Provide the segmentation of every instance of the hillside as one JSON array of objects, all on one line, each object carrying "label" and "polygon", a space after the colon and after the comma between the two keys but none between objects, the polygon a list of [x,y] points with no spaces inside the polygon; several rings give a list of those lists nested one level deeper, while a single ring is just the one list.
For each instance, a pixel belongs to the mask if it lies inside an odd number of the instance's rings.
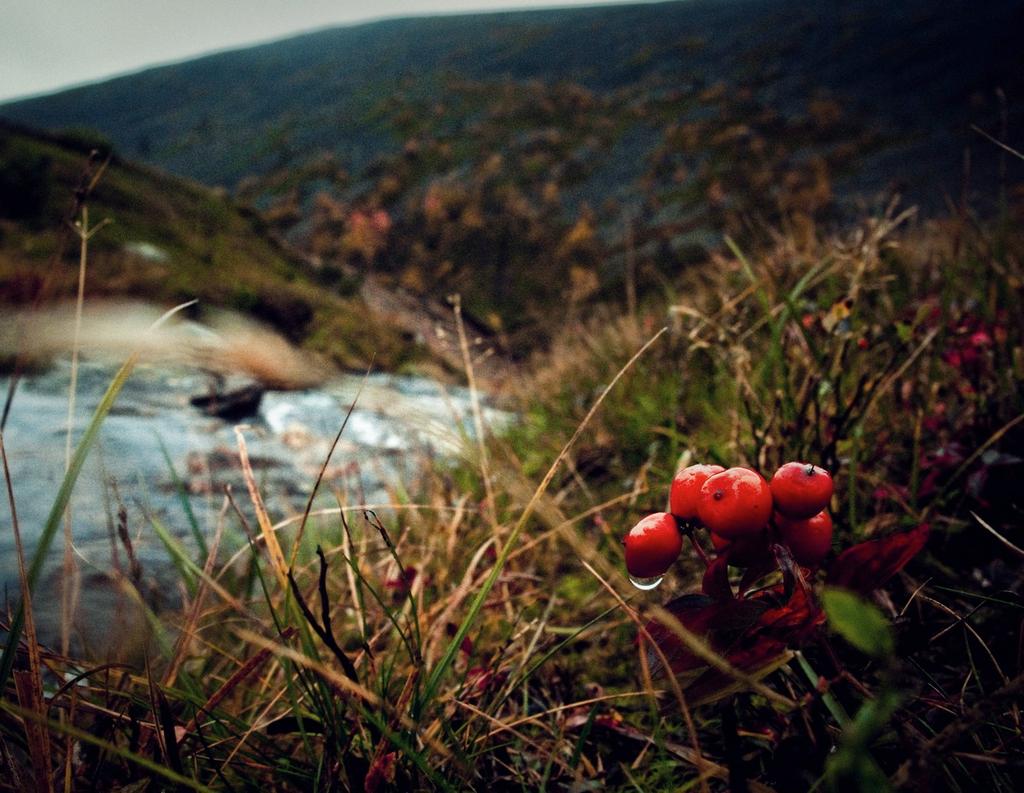
[{"label": "hillside", "polygon": [[[386,109],[390,102],[445,101],[453,80],[573,82],[599,94],[660,88],[684,91],[695,83],[746,85],[785,110],[800,110],[813,90],[827,89],[866,115],[900,130],[928,129],[947,134],[968,120],[985,121],[985,115],[968,106],[973,92],[1001,84],[1005,91],[1019,85],[1020,55],[1013,38],[1023,19],[1019,4],[1008,2],[934,4],[922,1],[803,4],[790,0],[692,0],[659,4],[392,20],[317,32],[271,44],[219,54],[3,106],[3,116],[48,128],[89,126],[108,134],[123,153],[200,181],[232,187],[245,177],[304,160],[317,149],[331,152],[353,173],[404,140],[405,134]],[[449,123],[473,123],[473,109],[443,113]]]},{"label": "hillside", "polygon": [[439,299],[459,291],[470,314],[497,333],[512,354],[548,338],[561,315],[628,294],[662,293],[684,267],[707,260],[726,234],[743,239],[784,222],[800,228],[846,221],[899,195],[931,212],[962,201],[987,212],[1000,192],[1022,178],[997,148],[968,129],[972,122],[1016,144],[1023,121],[1021,56],[1013,33],[1024,28],[1024,13],[1018,3],[860,2],[807,5],[790,0],[694,0],[658,4],[394,20],[330,30],[160,68],[0,107],[0,115],[52,129],[85,127],[101,131],[123,153],[189,178],[224,187],[263,213],[274,229],[333,276],[355,270],[414,299]]},{"label": "hillside", "polygon": [[[384,359],[400,345],[395,333],[374,319],[351,284],[332,283],[328,290],[300,257],[273,240],[262,220],[218,191],[113,157],[88,199],[92,225],[111,220],[91,241],[87,287],[88,298],[135,296],[167,305],[198,299],[200,312],[216,307],[238,310],[269,323],[291,340],[328,355],[341,365],[364,366],[375,350]],[[104,143],[86,137],[48,135],[0,122],[0,305],[24,305],[37,299],[56,300],[73,296],[77,279],[78,240],[68,243],[66,219],[85,170],[90,150]]]}]

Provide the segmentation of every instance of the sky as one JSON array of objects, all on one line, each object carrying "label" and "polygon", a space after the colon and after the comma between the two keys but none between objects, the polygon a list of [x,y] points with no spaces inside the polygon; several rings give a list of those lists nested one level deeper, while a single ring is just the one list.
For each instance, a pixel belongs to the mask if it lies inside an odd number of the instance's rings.
[{"label": "sky", "polygon": [[187,59],[205,53],[271,40],[314,29],[388,17],[516,8],[599,4],[591,0],[363,0],[88,0],[4,0],[0,30],[0,100],[48,92],[64,87],[94,81],[153,65]]}]

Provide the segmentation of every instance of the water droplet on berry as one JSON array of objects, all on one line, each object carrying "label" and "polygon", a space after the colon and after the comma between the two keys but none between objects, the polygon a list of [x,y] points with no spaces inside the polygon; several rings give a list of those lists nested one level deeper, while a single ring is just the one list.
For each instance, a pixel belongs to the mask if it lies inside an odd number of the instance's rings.
[{"label": "water droplet on berry", "polygon": [[631,575],[629,578],[630,582],[637,588],[643,591],[647,591],[652,590],[661,584],[664,579],[664,575],[647,578],[635,577]]}]

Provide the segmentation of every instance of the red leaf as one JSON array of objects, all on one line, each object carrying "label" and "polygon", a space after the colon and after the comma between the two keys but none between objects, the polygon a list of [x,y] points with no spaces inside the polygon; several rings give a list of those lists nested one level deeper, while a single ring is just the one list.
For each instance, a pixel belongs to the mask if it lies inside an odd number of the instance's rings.
[{"label": "red leaf", "polygon": [[765,557],[760,560],[746,569],[738,585],[738,590],[741,596],[747,593],[753,586],[756,582],[777,570],[778,566],[773,557]]},{"label": "red leaf", "polygon": [[[708,641],[715,652],[724,653],[741,637],[756,624],[759,616],[766,611],[768,605],[755,601],[735,601],[717,602],[705,595],[686,595],[669,602],[665,607],[686,629]],[[705,666],[706,662],[691,652],[671,628],[654,619],[646,625],[646,630],[666,658],[672,671],[678,674]],[[647,648],[648,662],[654,676],[664,672],[660,656],[651,648]]]},{"label": "red leaf", "polygon": [[702,592],[717,601],[731,601],[734,597],[728,578],[728,563],[729,555],[727,551],[709,564],[702,579]]},{"label": "red leaf", "polygon": [[[705,595],[688,595],[672,601],[665,607],[684,627],[706,640],[713,650],[724,657],[732,667],[750,674],[767,673],[782,660],[788,646],[804,638],[824,621],[824,613],[808,589],[803,586],[793,587],[788,598],[786,585],[782,583],[755,593],[746,599],[715,600]],[[666,659],[671,672],[678,676],[691,701],[695,703],[711,701],[736,690],[737,682],[730,676],[710,667],[705,660],[691,652],[672,629],[654,619],[646,627],[652,639]],[[653,675],[665,674],[665,670],[659,654],[653,647],[646,647],[647,660]]]},{"label": "red leaf", "polygon": [[766,610],[757,621],[757,632],[762,635],[785,642],[789,642],[802,638],[811,630],[825,621],[825,615],[818,603],[809,596],[807,589],[798,586],[793,589],[791,597],[784,605]]},{"label": "red leaf", "polygon": [[[749,674],[755,673],[770,665],[786,651],[786,642],[765,639],[759,639],[748,647],[728,653],[726,658],[734,668]],[[714,699],[723,692],[736,686],[735,678],[711,667],[685,688],[687,697],[694,704]]]},{"label": "red leaf", "polygon": [[394,590],[400,594],[405,594],[409,592],[417,576],[417,571],[415,567],[409,566],[400,571],[397,576],[386,580],[385,587]]},{"label": "red leaf", "polygon": [[909,532],[893,534],[886,537],[867,541],[854,546],[841,553],[830,568],[827,580],[828,585],[841,587],[865,594],[881,587],[907,564],[926,544],[930,529],[929,524],[923,523]]},{"label": "red leaf", "polygon": [[397,752],[386,752],[377,755],[368,771],[364,781],[364,789],[369,793],[375,793],[383,787],[389,787],[394,781],[397,762]]}]

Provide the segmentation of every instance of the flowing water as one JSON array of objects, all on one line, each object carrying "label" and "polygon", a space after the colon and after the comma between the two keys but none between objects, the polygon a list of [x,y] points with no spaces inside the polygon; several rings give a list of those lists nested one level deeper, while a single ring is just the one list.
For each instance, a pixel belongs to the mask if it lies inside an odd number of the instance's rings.
[{"label": "flowing water", "polygon": [[[235,425],[203,414],[189,404],[189,397],[207,391],[210,383],[202,374],[163,367],[139,366],[123,388],[80,475],[71,500],[71,521],[77,563],[82,573],[83,613],[93,610],[94,632],[110,627],[100,616],[109,605],[111,568],[129,569],[127,544],[116,537],[122,508],[131,548],[156,595],[166,604],[176,599],[168,552],[153,530],[154,522],[164,527],[188,549],[195,550],[188,512],[181,503],[183,491],[202,533],[211,537],[223,507],[225,486],[230,485],[243,512],[252,512],[239,463]],[[337,492],[350,503],[382,505],[414,491],[429,462],[457,456],[474,433],[468,392],[414,376],[342,376],[316,389],[298,392],[266,392],[257,413],[242,427],[256,479],[273,520],[293,515],[302,510],[332,442],[361,386],[362,390],[326,473],[322,506],[337,506]],[[23,378],[16,392],[4,437],[26,556],[31,560],[64,474],[70,364],[63,361],[45,372]],[[73,429],[75,440],[80,436],[115,372],[114,366],[86,362],[80,366]],[[63,545],[63,525],[48,555],[35,603],[44,636],[55,634],[57,589]],[[17,560],[6,499],[0,510],[0,580],[7,603],[17,602]],[[229,551],[245,545],[238,518],[230,511],[225,519]],[[484,416],[492,427],[507,420],[507,415],[488,407]],[[9,380],[0,377],[0,393],[6,394]]]}]

